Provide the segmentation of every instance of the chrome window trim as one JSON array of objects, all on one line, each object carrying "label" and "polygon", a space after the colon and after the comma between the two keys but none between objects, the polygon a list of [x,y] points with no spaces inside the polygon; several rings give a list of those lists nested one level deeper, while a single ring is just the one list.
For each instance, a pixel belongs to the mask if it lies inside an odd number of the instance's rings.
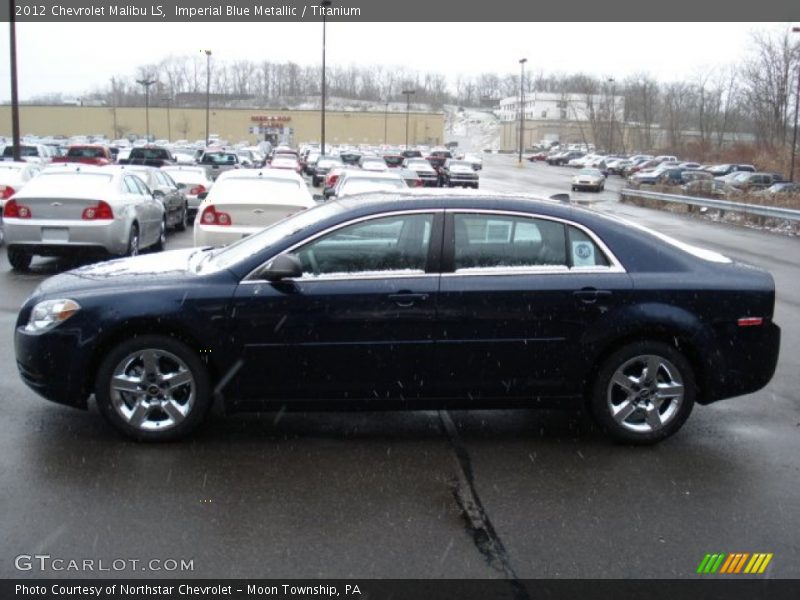
[{"label": "chrome window trim", "polygon": [[569,267],[560,265],[544,266],[531,266],[530,268],[496,267],[477,268],[467,272],[442,273],[442,276],[507,275],[594,273],[627,273],[624,267],[607,245],[591,230],[582,224],[558,217],[546,215],[516,211],[495,209],[445,209],[445,213],[460,214],[483,214],[505,216],[513,216],[551,221],[574,227],[582,231],[596,244],[609,260],[610,267],[595,266],[591,267]]},{"label": "chrome window trim", "polygon": [[[387,217],[420,214],[430,214],[434,216],[446,212],[440,208],[431,209],[415,209],[394,211],[360,217],[327,228],[291,246],[278,254],[290,253],[298,248],[334,231],[362,222]],[[362,276],[354,275],[348,275],[325,277],[311,277],[287,278],[281,281],[319,282],[351,280],[398,279],[406,279],[410,277],[439,277],[442,273],[428,273],[422,272],[415,274],[407,272],[394,275],[366,275]],[[261,269],[278,255],[274,255],[249,272],[239,283],[244,284],[264,284],[267,280],[255,278],[255,273]]]}]

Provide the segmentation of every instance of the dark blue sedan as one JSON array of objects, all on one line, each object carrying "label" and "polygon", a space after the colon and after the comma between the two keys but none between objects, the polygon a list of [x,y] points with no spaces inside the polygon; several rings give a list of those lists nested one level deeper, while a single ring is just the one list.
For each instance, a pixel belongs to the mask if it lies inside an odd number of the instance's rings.
[{"label": "dark blue sedan", "polygon": [[52,277],[41,284],[20,310],[15,336],[16,358],[23,381],[47,399],[85,409],[92,393],[101,412],[120,432],[144,441],[183,437],[202,421],[214,401],[231,411],[275,409],[491,408],[585,405],[608,433],[628,443],[655,443],[679,430],[694,406],[759,390],[771,380],[778,359],[780,330],[773,322],[775,283],[768,273],[601,214],[552,201],[526,198],[411,194],[347,199],[321,204],[225,248],[179,250],[87,266]]}]

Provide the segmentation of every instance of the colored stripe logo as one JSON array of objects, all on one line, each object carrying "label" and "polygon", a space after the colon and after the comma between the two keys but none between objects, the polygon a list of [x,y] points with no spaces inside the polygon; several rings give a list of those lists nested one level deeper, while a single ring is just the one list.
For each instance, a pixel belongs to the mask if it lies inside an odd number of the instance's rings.
[{"label": "colored stripe logo", "polygon": [[773,553],[732,553],[730,554],[720,553],[714,554],[706,554],[696,570],[697,574],[763,574],[773,557]]}]

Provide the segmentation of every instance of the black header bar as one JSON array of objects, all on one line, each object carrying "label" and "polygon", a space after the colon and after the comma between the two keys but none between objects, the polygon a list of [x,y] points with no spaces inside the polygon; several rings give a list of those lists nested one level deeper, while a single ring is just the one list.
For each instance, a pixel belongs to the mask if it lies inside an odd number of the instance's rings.
[{"label": "black header bar", "polygon": [[[705,22],[790,22],[800,20],[800,4],[795,0],[733,0],[723,3],[712,0],[671,0],[666,3],[652,3],[639,0],[582,0],[578,2],[527,2],[523,0],[492,0],[488,2],[472,2],[449,0],[333,0],[329,8],[321,9],[321,1],[305,0],[127,0],[18,0],[14,2],[16,21],[23,22],[296,22],[321,20],[325,10],[327,20],[345,22],[577,22],[646,21]],[[9,21],[10,0],[0,0],[0,20]]]}]

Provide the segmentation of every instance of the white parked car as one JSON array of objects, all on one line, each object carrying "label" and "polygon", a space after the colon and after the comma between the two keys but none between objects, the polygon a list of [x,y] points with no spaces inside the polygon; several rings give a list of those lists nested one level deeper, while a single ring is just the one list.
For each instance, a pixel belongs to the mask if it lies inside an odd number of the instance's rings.
[{"label": "white parked car", "polygon": [[40,173],[42,169],[42,165],[29,162],[19,162],[10,161],[6,162],[0,162],[0,204],[22,189],[31,179]]},{"label": "white parked car", "polygon": [[4,234],[2,226],[2,216],[3,206],[6,200],[16,193],[20,191],[30,180],[41,172],[41,165],[35,163],[10,161],[8,162],[0,162],[0,243],[2,243],[4,238]]},{"label": "white parked car", "polygon": [[584,189],[594,190],[598,192],[603,191],[605,182],[605,177],[601,171],[593,168],[586,168],[581,170],[572,178],[572,191]]},{"label": "white parked car", "polygon": [[399,174],[392,172],[373,172],[362,170],[347,170],[341,174],[329,197],[339,198],[350,195],[372,192],[383,192],[400,191],[408,189],[406,182]]},{"label": "white parked car", "polygon": [[46,170],[29,181],[25,187],[6,201],[4,208],[4,225],[9,261],[15,270],[27,270],[34,255],[49,256],[70,256],[88,252],[109,253],[113,255],[137,255],[141,248],[152,247],[162,250],[166,237],[165,217],[163,204],[155,199],[139,177],[123,170],[83,165],[64,165],[63,168]]},{"label": "white parked car", "polygon": [[216,179],[213,187],[200,205],[194,224],[194,246],[221,246],[231,243],[258,231],[288,216],[317,205],[301,176],[292,171],[280,169],[251,169],[225,172]]},{"label": "white parked car", "polygon": [[360,159],[359,164],[363,170],[374,172],[383,172],[388,171],[389,168],[383,158],[375,156],[364,156]]},{"label": "white parked car", "polygon": [[[50,148],[43,144],[20,144],[20,157],[21,161],[45,164],[49,163],[52,159],[52,152]],[[9,145],[4,148],[2,157],[4,161],[13,161],[13,145]]]}]

